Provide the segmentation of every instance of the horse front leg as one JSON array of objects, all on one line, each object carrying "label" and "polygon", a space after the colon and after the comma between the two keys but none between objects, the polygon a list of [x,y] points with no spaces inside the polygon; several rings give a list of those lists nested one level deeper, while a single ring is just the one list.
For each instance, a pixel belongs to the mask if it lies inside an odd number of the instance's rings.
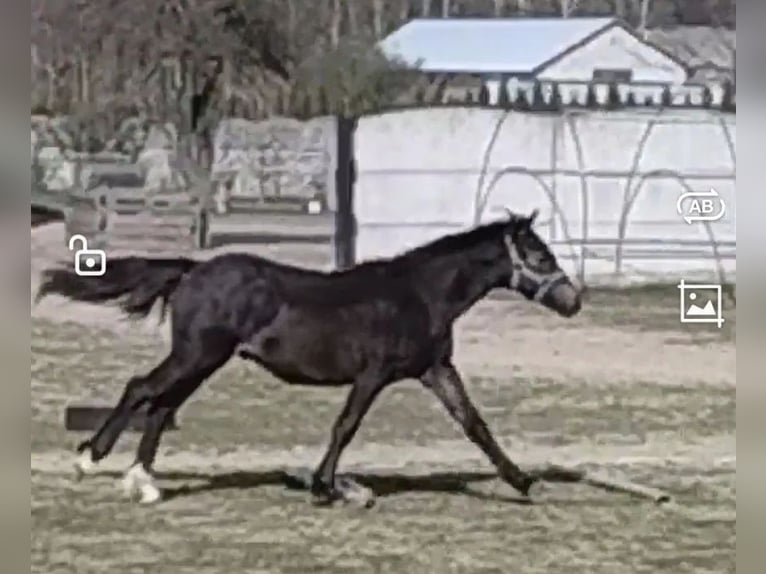
[{"label": "horse front leg", "polygon": [[493,436],[486,423],[473,403],[467,393],[463,382],[455,367],[450,363],[442,363],[433,367],[421,378],[421,382],[434,393],[455,421],[461,425],[467,437],[481,448],[496,468],[500,476],[504,480],[525,496],[528,496],[529,489],[538,479],[531,476],[519,468],[505,453]]},{"label": "horse front leg", "polygon": [[343,408],[332,427],[330,443],[322,460],[313,474],[310,488],[315,504],[324,505],[330,504],[339,499],[349,499],[355,490],[365,491],[361,496],[365,498],[364,505],[368,507],[374,504],[373,493],[349,480],[336,481],[336,473],[338,462],[343,451],[353,438],[357,431],[363,418],[368,411],[374,400],[384,386],[380,379],[376,377],[362,377],[354,383]]}]

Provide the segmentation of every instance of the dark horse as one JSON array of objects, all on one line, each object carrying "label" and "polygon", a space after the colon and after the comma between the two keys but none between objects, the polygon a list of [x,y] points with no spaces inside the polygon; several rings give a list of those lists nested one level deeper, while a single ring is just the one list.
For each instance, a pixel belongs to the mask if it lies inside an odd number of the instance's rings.
[{"label": "dark horse", "polygon": [[500,447],[468,395],[453,361],[453,327],[456,320],[494,288],[510,288],[567,318],[577,313],[581,306],[580,292],[559,266],[553,254],[532,228],[537,211],[528,217],[510,214],[508,219],[447,236],[393,258],[363,263],[347,270],[328,273],[297,268],[252,255],[237,253],[222,254],[203,262],[184,258],[125,257],[110,260],[103,277],[79,277],[70,269],[47,269],[38,293],[38,300],[52,292],[79,301],[98,303],[119,299],[123,311],[134,317],[146,317],[159,299],[162,303],[162,315],[171,308],[172,340],[169,355],[148,374],[132,378],[102,427],[90,439],[80,444],[78,468],[81,474],[108,455],[136,408],[147,404],[149,413],[133,467],[126,473],[125,486],[132,493],[138,492],[146,503],[161,497],[150,475],[161,435],[170,417],[202,383],[235,354],[255,362],[291,385],[351,386],[346,402],[332,428],[329,447],[310,481],[315,501],[327,503],[344,496],[342,481],[335,478],[337,464],[375,398],[387,385],[409,378],[419,379],[438,399],[472,442],[478,445],[495,466],[500,476],[525,496],[536,479],[513,463]]}]

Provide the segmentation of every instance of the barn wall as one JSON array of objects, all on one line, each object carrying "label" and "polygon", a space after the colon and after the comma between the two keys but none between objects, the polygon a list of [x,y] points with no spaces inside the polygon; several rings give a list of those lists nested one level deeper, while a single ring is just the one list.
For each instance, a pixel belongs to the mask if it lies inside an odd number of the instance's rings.
[{"label": "barn wall", "polygon": [[538,77],[542,80],[563,81],[592,81],[593,69],[633,69],[633,82],[658,82],[683,83],[688,78],[683,67],[660,52],[643,43],[620,27],[613,27],[544,70]]},{"label": "barn wall", "polygon": [[[736,140],[735,119],[704,110],[655,112],[584,112],[563,116],[465,108],[438,108],[395,112],[360,119],[354,141],[357,170],[354,204],[357,227],[356,257],[358,261],[395,254],[433,239],[498,217],[505,205],[524,213],[540,207],[539,227],[569,272],[583,271],[589,281],[620,282],[717,275],[716,257],[711,245],[717,245],[724,269],[730,274],[735,268],[735,227],[734,160],[726,137]],[[684,188],[674,175],[685,179],[695,192],[715,188],[728,205],[724,218],[710,225],[714,243],[702,223],[687,225],[677,213],[675,204]],[[637,151],[648,128],[643,152]],[[637,192],[634,202],[625,199]],[[649,176],[641,186],[641,174]]]}]

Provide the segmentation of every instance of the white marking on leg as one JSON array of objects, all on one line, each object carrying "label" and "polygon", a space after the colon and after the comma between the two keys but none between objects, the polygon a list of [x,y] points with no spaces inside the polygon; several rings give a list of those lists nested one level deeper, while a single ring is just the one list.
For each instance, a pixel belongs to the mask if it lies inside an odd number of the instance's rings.
[{"label": "white marking on leg", "polygon": [[126,473],[122,480],[122,486],[126,496],[133,498],[137,496],[140,504],[150,504],[158,501],[161,497],[161,491],[156,485],[153,477],[143,467],[140,463],[135,463]]},{"label": "white marking on leg", "polygon": [[81,453],[79,454],[74,464],[76,479],[78,480],[82,478],[87,474],[91,474],[95,471],[97,464],[93,461],[90,449],[86,449]]},{"label": "white marking on leg", "polygon": [[121,486],[125,497],[129,498],[133,498],[134,494],[137,489],[135,474],[133,471],[133,466],[127,471],[126,471],[121,480]]}]

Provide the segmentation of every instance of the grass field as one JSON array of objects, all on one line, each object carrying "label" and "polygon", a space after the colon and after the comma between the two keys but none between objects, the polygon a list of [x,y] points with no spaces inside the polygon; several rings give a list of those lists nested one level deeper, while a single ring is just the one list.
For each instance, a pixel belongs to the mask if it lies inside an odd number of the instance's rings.
[{"label": "grass field", "polygon": [[490,466],[421,387],[410,381],[388,390],[376,404],[340,464],[376,490],[379,502],[371,511],[349,506],[314,508],[305,493],[286,489],[277,472],[286,465],[313,465],[321,455],[332,422],[344,398],[344,391],[286,387],[248,363],[235,360],[218,372],[180,413],[181,431],[166,434],[157,465],[166,500],[154,507],[142,507],[123,499],[115,483],[131,461],[137,436],[125,435],[98,475],[78,483],[71,480],[72,448],[83,437],[63,432],[63,410],[68,403],[113,403],[131,373],[147,370],[165,353],[162,331],[119,323],[100,309],[42,305],[33,316],[32,415],[32,572],[66,572],[353,573],[636,573],[723,573],[735,571],[735,311],[727,307],[725,328],[678,324],[675,286],[621,292],[593,291],[582,314],[568,322],[519,300],[487,300],[476,307],[458,326],[458,364],[491,427],[510,454],[523,466],[552,461],[612,471],[671,492],[679,506],[670,508],[581,485],[540,485],[530,506],[517,503],[511,488],[492,478]]}]

